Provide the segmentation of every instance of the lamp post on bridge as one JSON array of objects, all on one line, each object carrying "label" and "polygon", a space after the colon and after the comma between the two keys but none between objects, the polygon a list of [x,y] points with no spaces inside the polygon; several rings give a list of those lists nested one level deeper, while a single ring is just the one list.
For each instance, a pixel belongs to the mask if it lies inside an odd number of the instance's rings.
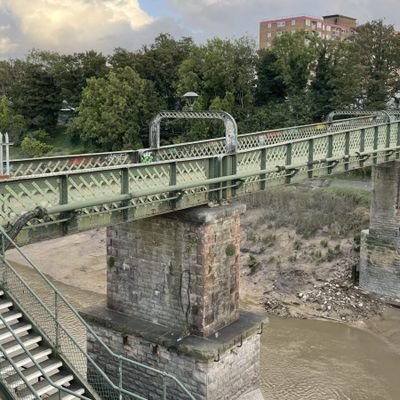
[{"label": "lamp post on bridge", "polygon": [[194,92],[187,92],[182,96],[188,101],[190,110],[184,111],[163,111],[157,114],[152,120],[150,124],[149,134],[150,150],[158,150],[160,147],[160,124],[163,119],[218,119],[223,121],[225,126],[225,150],[227,154],[237,153],[237,137],[238,131],[236,122],[232,115],[224,111],[217,111],[207,110],[193,111],[193,102],[200,96]]}]

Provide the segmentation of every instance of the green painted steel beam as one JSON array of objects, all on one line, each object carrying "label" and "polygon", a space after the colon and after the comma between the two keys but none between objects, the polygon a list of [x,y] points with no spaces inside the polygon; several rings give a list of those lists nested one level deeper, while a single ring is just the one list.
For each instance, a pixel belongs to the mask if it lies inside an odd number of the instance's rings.
[{"label": "green painted steel beam", "polygon": [[400,155],[400,124],[396,121],[389,123],[371,124],[319,135],[309,136],[243,150],[231,155],[213,155],[162,161],[150,164],[133,164],[106,167],[101,169],[53,173],[32,177],[21,177],[11,181],[0,181],[0,225],[6,227],[13,223],[23,213],[36,207],[45,208],[49,213],[44,220],[31,222],[18,237],[19,243],[27,243],[50,237],[55,237],[103,226],[129,221],[214,202],[229,201],[246,194],[264,190],[273,185],[278,185],[355,169],[395,159]]}]

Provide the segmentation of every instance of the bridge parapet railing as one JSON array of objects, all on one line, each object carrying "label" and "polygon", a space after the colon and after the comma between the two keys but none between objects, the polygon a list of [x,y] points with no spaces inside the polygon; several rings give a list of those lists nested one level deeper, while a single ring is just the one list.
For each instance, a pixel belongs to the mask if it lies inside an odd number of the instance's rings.
[{"label": "bridge parapet railing", "polygon": [[[12,243],[19,254],[28,264],[33,272],[33,276],[29,273],[29,284],[21,272],[18,272],[6,258],[5,252],[0,250],[0,284],[4,291],[33,323],[36,329],[62,358],[79,379],[86,387],[86,393],[92,398],[113,400],[132,399],[147,400],[150,389],[142,388],[134,392],[125,385],[136,376],[150,375],[155,388],[152,392],[152,398],[163,400],[178,397],[190,400],[196,399],[177,378],[165,372],[115,353],[104,343],[61,293],[40,270],[35,264],[0,227],[0,243]],[[114,373],[109,375],[87,351],[86,344],[88,334],[92,344],[107,357],[107,365]],[[76,397],[86,399],[85,395]]]},{"label": "bridge parapet railing", "polygon": [[[207,140],[163,146],[156,150],[151,148],[136,150],[100,153],[31,158],[11,160],[11,177],[31,176],[52,173],[101,168],[111,166],[124,165],[136,163],[143,163],[198,157],[216,156],[225,154],[225,137]],[[261,131],[238,135],[238,150],[244,150],[291,140],[303,138],[368,125],[375,121],[377,115],[363,115],[354,118],[286,128]]]},{"label": "bridge parapet railing", "polygon": [[6,226],[15,222],[16,218],[24,212],[39,207],[46,208],[48,216],[45,220],[34,221],[18,236],[22,244],[41,235],[56,236],[120,222],[129,221],[223,199],[229,199],[247,193],[262,190],[272,184],[290,183],[296,180],[351,170],[398,158],[400,142],[400,122],[391,122],[371,125],[297,139],[240,151],[235,154],[156,162],[151,164],[133,164],[93,170],[76,171],[0,182],[0,226]]}]

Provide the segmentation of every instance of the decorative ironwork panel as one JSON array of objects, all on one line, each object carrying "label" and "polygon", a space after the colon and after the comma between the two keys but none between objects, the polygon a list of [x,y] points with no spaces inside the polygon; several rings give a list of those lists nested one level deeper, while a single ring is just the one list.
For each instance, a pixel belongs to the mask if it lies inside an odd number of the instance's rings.
[{"label": "decorative ironwork panel", "polygon": [[0,188],[0,224],[3,226],[13,222],[16,218],[18,216],[29,210],[39,207],[48,208],[59,203],[59,179],[53,176],[52,178],[40,179],[5,182]]},{"label": "decorative ironwork panel", "polygon": [[261,157],[260,151],[253,151],[251,152],[247,152],[240,154],[238,154],[237,159],[237,172],[240,173],[244,173],[256,171],[260,170],[260,165]]},{"label": "decorative ironwork panel", "polygon": [[[161,147],[157,150],[151,149],[144,149],[136,151],[128,151],[53,157],[47,157],[35,159],[11,160],[11,176],[16,177],[38,175],[62,172],[101,168],[112,166],[125,165],[141,162],[140,154],[151,154],[150,162],[174,160],[226,154],[226,143],[224,138],[217,138],[203,141],[179,144]],[[366,115],[360,117],[336,121],[329,123],[323,122],[315,124],[279,129],[268,130],[239,135],[237,139],[239,151],[306,138],[372,125],[376,122],[376,116]],[[398,120],[400,114],[393,113],[389,115],[393,122]]]}]

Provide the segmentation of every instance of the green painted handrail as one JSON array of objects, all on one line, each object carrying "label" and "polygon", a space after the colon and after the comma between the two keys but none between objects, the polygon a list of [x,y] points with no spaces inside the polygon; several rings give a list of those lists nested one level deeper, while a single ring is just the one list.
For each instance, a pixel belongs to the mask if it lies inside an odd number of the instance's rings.
[{"label": "green painted handrail", "polygon": [[[177,378],[170,374],[131,359],[129,359],[113,352],[94,331],[79,314],[63,295],[40,270],[36,265],[17,245],[6,233],[0,226],[0,236],[6,237],[7,241],[11,242],[21,256],[25,259],[35,272],[55,295],[55,296],[61,300],[63,305],[66,306],[79,323],[85,328],[109,356],[130,365],[138,367],[156,374],[162,377],[169,379],[182,389],[183,393],[187,395],[189,400],[196,400],[195,398]],[[0,259],[6,267],[12,271],[18,278],[25,288],[35,299],[35,301],[45,309],[48,314],[57,324],[69,338],[101,376],[108,385],[118,392],[131,398],[142,400],[147,400],[136,394],[114,384],[104,372],[86,352],[80,346],[63,325],[57,318],[57,317],[40,298],[17,272],[5,258],[5,256],[0,254]],[[5,291],[22,310],[26,311],[23,305],[17,297],[13,295],[9,288],[5,287]],[[42,331],[40,326],[35,327],[48,337],[47,333]],[[64,354],[64,358],[69,356]]]}]

